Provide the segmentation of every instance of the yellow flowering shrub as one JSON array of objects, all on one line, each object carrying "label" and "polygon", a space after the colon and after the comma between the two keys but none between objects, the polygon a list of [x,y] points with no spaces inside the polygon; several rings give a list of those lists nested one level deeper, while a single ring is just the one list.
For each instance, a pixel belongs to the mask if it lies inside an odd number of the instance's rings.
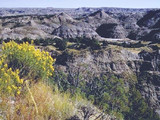
[{"label": "yellow flowering shrub", "polygon": [[0,89],[1,93],[5,93],[6,95],[6,92],[8,96],[9,94],[12,95],[18,94],[19,95],[21,91],[21,87],[23,83],[23,79],[20,79],[19,74],[19,70],[14,71],[13,72],[11,68],[8,69],[8,65],[6,64],[4,64],[3,60],[4,59],[0,60]]},{"label": "yellow flowering shrub", "polygon": [[[27,107],[31,108],[31,111],[35,110],[36,111],[33,117],[34,118],[38,116],[40,116],[42,109],[43,111],[47,110],[50,116],[50,108],[47,102],[46,104],[42,102],[40,103],[43,105],[39,105],[38,100],[42,98],[42,94],[38,93],[38,91],[30,89],[30,87],[35,86],[39,83],[40,80],[44,80],[48,79],[49,76],[51,76],[54,70],[53,66],[54,60],[49,54],[50,53],[37,49],[35,49],[35,47],[26,42],[27,43],[18,44],[13,41],[11,41],[7,43],[3,43],[2,47],[2,51],[0,53],[0,101],[1,99],[0,106],[0,111],[4,112],[2,116],[1,115],[0,113],[0,118],[3,116],[8,120],[13,119],[21,119],[19,114],[17,114],[17,104],[24,99],[26,103],[22,103],[21,108],[24,108],[22,106],[26,105],[24,109],[20,109],[19,107],[19,112],[23,114],[22,120],[23,118],[24,120],[25,112],[22,111],[28,110]],[[39,87],[39,91],[42,91],[44,87],[42,84],[40,89]],[[29,115],[27,119],[30,119],[30,115],[27,111],[26,115]],[[30,101],[31,105],[29,107],[28,101]],[[36,94],[39,94],[38,98],[37,100]],[[27,102],[25,98],[25,97],[27,94]],[[48,92],[49,88],[48,90],[47,88],[46,93]],[[44,98],[45,101],[45,95],[43,98]],[[53,90],[51,90],[50,95],[52,91]],[[15,99],[10,99],[13,98]],[[12,116],[13,118],[10,117]]]},{"label": "yellow flowering shrub", "polygon": [[41,79],[42,80],[47,78],[53,74],[54,69],[52,65],[54,61],[54,59],[50,56],[48,52],[42,51],[38,50],[40,49],[34,49],[36,48],[32,45],[29,45],[27,42],[22,44],[18,44],[13,41],[11,41],[7,43],[3,43],[2,50],[0,57],[0,90],[2,93],[16,94],[20,94],[22,88],[20,87],[24,86],[23,83],[24,82],[27,80],[37,81]]},{"label": "yellow flowering shrub", "polygon": [[42,51],[39,49],[35,49],[35,47],[27,42],[22,44],[18,44],[13,41],[11,41],[7,43],[3,43],[2,50],[2,55],[6,56],[6,61],[9,67],[10,67],[14,70],[19,69],[20,73],[21,74],[19,74],[21,78],[34,80],[45,79],[52,75],[54,69],[52,65],[54,61],[54,59],[50,56],[48,52]]}]

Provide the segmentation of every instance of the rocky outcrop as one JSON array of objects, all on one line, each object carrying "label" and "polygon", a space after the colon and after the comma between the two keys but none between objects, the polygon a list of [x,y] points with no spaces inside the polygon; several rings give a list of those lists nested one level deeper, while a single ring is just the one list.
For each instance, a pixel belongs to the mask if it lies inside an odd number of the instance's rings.
[{"label": "rocky outcrop", "polygon": [[[124,38],[128,38],[136,40],[145,40],[150,41],[159,42],[159,38],[160,34],[159,31],[160,27],[159,24],[160,20],[159,18],[160,10],[153,10],[149,11],[149,9],[135,9],[101,8],[92,8],[70,9],[55,9],[50,8],[46,9],[21,9],[22,13],[19,13],[22,15],[14,16],[7,16],[0,17],[0,38],[14,38],[12,39],[28,37],[33,39],[38,38],[52,38],[58,36],[63,38],[67,38],[86,37],[99,39],[104,38],[116,38],[120,39]],[[8,15],[8,13],[17,15],[19,12],[17,8],[12,10],[8,9],[0,9],[0,11],[6,11],[6,15]],[[49,12],[46,15],[43,11]],[[31,15],[26,15],[26,13],[31,13]],[[2,12],[3,16],[5,13]]]},{"label": "rocky outcrop", "polygon": [[154,29],[156,30],[152,30],[141,39],[143,39],[149,41],[151,41],[152,39],[153,42],[160,43],[160,29]]},{"label": "rocky outcrop", "polygon": [[126,38],[126,32],[124,28],[120,25],[116,24],[112,23],[114,24],[103,24],[99,27],[98,27],[96,31],[101,37],[108,38],[122,38],[120,39],[125,38]]},{"label": "rocky outcrop", "polygon": [[84,23],[78,23],[77,25],[69,24],[64,24],[57,28],[52,32],[52,34],[63,38],[69,38],[84,37],[84,36],[87,37],[91,38],[94,37],[94,38],[98,37],[98,34],[93,30],[89,27],[88,28],[88,24]]},{"label": "rocky outcrop", "polygon": [[[136,75],[138,80],[138,87],[141,92],[143,97],[147,100],[147,102],[152,108],[157,110],[157,112],[160,111],[160,52],[159,50],[155,50],[151,52],[143,51],[139,52],[141,53],[136,53],[129,51],[125,49],[111,48],[106,48],[106,49],[95,51],[83,51],[79,53],[67,55],[69,57],[65,58],[66,55],[62,55],[58,57],[57,56],[57,61],[62,61],[58,63],[55,64],[62,67],[65,72],[67,72],[66,65],[72,66],[76,66],[71,68],[75,71],[81,68],[75,68],[78,66],[83,65],[81,66],[86,66],[84,70],[89,71],[90,74],[96,74],[98,75],[104,73],[110,73],[115,74],[126,79],[126,81],[130,82],[130,80],[135,80],[131,77],[135,75]],[[83,75],[85,74],[84,72]]]},{"label": "rocky outcrop", "polygon": [[143,60],[144,62],[145,60],[144,64],[142,64],[141,68],[141,72],[148,71],[159,72],[160,70],[160,51],[158,50],[155,51],[150,53],[150,52],[143,51],[139,53],[139,55]]},{"label": "rocky outcrop", "polygon": [[137,24],[140,28],[135,32],[140,33],[134,36],[136,36],[135,39],[142,40],[152,41],[155,42],[159,42],[160,38],[160,31],[159,33],[160,25],[159,27],[160,19],[160,10],[152,10],[148,12],[147,12],[142,18],[137,21]]},{"label": "rocky outcrop", "polygon": [[143,27],[147,27],[152,28],[157,26],[155,25],[159,22],[160,18],[160,10],[152,10],[148,12],[147,13],[147,14],[142,17],[137,23],[139,26]]},{"label": "rocky outcrop", "polygon": [[140,53],[139,54],[140,58],[144,59],[143,60],[142,64],[140,68],[140,72],[138,76],[139,82],[139,88],[143,96],[147,101],[152,108],[156,109],[159,114],[160,108],[160,71],[160,51],[158,50],[155,51],[150,53],[150,52],[143,51]]},{"label": "rocky outcrop", "polygon": [[87,51],[84,51],[78,54],[74,54],[72,55],[66,54],[66,53],[61,55],[57,57],[57,61],[56,64],[61,65],[67,66],[66,65],[67,63],[74,64],[72,65],[78,66],[78,64],[83,64],[88,67],[86,68],[89,72],[90,71],[94,72],[94,74],[108,73],[113,73],[119,75],[124,74],[122,73],[132,74],[140,69],[141,68],[137,68],[137,65],[136,65],[140,58],[139,58],[138,54],[128,51],[121,49],[122,50],[117,50],[110,48],[108,48],[104,50],[100,50],[96,52],[95,51],[91,52]]},{"label": "rocky outcrop", "polygon": [[147,102],[149,105],[150,106],[158,111],[160,111],[160,89],[159,91],[160,87],[160,76],[159,72],[155,73],[157,72],[144,72],[140,74],[139,77],[140,77],[139,80],[139,88],[141,92],[143,97],[147,100]]}]

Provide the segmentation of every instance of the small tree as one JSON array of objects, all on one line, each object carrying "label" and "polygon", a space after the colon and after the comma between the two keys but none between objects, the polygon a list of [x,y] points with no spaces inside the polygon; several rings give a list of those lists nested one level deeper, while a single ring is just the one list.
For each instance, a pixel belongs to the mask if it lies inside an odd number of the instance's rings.
[{"label": "small tree", "polygon": [[65,50],[67,47],[67,41],[66,40],[62,40],[57,38],[55,38],[56,47],[58,47],[60,51],[61,50]]},{"label": "small tree", "polygon": [[130,105],[129,103],[130,110],[131,111],[125,114],[125,119],[130,120],[136,120],[134,119],[139,120],[160,120],[159,116],[155,112],[154,110],[150,108],[144,99],[141,95],[142,94],[138,91],[140,90],[137,90],[135,86],[131,86],[130,91],[130,98],[129,96]]},{"label": "small tree", "polygon": [[94,96],[94,103],[100,106],[100,108],[107,112],[112,112],[115,116],[122,117],[122,113],[129,110],[128,105],[128,96],[127,98],[128,92],[126,88],[123,80],[116,77],[112,75],[110,76],[103,75],[100,77],[95,77],[94,80],[88,81],[86,85],[87,90],[86,92],[88,97],[90,98],[91,95]]},{"label": "small tree", "polygon": [[83,43],[90,47],[92,48],[90,49],[96,50],[101,48],[101,46],[98,40],[94,39],[86,38],[84,38]]}]

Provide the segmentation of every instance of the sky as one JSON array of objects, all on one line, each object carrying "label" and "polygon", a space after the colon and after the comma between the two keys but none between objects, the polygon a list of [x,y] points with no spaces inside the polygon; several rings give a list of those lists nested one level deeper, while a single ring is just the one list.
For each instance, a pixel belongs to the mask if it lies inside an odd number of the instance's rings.
[{"label": "sky", "polygon": [[70,8],[87,7],[113,7],[130,8],[160,8],[160,0],[0,0],[0,7],[6,8],[10,8],[10,7],[14,8],[21,7],[45,7],[62,8]]}]

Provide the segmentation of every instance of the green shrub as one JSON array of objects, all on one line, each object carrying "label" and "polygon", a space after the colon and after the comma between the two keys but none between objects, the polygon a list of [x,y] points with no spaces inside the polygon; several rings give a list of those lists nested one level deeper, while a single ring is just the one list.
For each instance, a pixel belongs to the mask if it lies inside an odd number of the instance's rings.
[{"label": "green shrub", "polygon": [[67,41],[66,40],[62,40],[57,38],[55,39],[56,47],[60,48],[58,49],[60,50],[65,50],[67,47]]},{"label": "green shrub", "polygon": [[154,110],[150,108],[144,99],[141,95],[141,92],[140,94],[139,90],[136,89],[135,86],[132,86],[130,89],[130,98],[129,96],[130,105],[129,103],[130,111],[127,113],[125,113],[125,119],[130,120],[136,120],[134,119],[139,120],[160,120],[159,116],[155,112]]}]

